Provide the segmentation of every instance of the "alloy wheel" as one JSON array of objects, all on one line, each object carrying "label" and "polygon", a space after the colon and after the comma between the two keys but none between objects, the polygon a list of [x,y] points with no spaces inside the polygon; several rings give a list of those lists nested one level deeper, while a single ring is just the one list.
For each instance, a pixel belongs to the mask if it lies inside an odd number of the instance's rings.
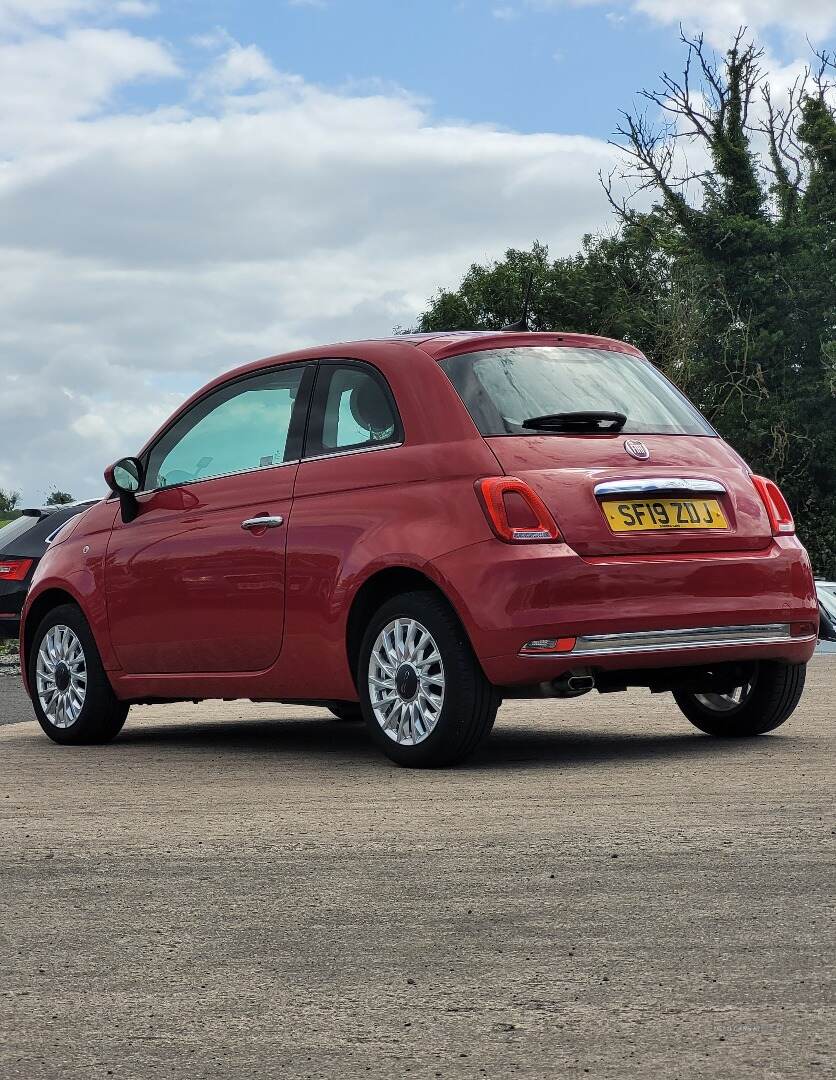
[{"label": "alloy wheel", "polygon": [[399,618],[391,621],[381,630],[372,647],[369,663],[368,683],[371,706],[376,720],[385,734],[399,745],[417,745],[424,741],[435,728],[443,707],[445,692],[445,679],[443,663],[437,644],[427,628],[413,618]]},{"label": "alloy wheel", "polygon": [[36,689],[41,707],[47,719],[53,726],[63,729],[71,727],[79,718],[85,701],[87,686],[87,666],[83,648],[77,634],[67,625],[56,625],[49,629],[42,640],[38,652],[36,668]]},{"label": "alloy wheel", "polygon": [[695,700],[705,708],[714,712],[723,713],[734,711],[746,703],[754,686],[754,680],[752,679],[727,693],[694,694]]}]

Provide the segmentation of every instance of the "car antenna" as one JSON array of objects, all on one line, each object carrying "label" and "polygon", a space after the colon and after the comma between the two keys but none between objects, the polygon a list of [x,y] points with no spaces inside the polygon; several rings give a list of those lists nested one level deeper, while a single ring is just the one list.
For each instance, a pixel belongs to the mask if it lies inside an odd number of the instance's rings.
[{"label": "car antenna", "polygon": [[530,301],[534,275],[533,270],[529,270],[524,296],[522,316],[519,320],[507,323],[501,327],[501,332],[525,332],[529,331],[528,321]]}]

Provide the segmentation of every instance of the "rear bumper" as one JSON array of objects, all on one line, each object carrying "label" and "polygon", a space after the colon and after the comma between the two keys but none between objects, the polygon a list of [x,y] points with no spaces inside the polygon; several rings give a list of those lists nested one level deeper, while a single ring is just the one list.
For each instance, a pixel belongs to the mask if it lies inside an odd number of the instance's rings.
[{"label": "rear bumper", "polygon": [[[779,659],[803,664],[815,650],[818,608],[808,556],[795,537],[780,537],[760,551],[664,556],[582,558],[564,544],[515,547],[492,540],[451,553],[435,565],[460,612],[487,677],[496,685],[519,685],[546,681],[579,667],[607,670],[685,666],[732,660]],[[573,651],[550,655],[519,656],[523,644],[536,638],[577,638]]]}]

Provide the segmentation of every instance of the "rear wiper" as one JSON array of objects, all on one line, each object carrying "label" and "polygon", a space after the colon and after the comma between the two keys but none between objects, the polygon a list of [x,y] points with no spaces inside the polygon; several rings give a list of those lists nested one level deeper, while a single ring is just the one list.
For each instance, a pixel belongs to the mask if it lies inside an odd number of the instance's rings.
[{"label": "rear wiper", "polygon": [[549,414],[528,418],[522,422],[523,427],[546,432],[593,432],[607,433],[620,431],[627,422],[627,415],[617,412],[593,410],[595,411],[577,411]]}]

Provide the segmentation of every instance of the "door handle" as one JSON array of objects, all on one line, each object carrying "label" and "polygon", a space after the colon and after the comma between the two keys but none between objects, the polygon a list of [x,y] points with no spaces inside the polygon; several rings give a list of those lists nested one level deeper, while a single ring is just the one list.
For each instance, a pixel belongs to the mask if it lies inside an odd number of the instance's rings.
[{"label": "door handle", "polygon": [[273,516],[265,515],[257,517],[246,519],[241,523],[241,528],[245,530],[252,530],[262,528],[270,529],[279,527],[284,524],[284,519],[281,515]]}]

